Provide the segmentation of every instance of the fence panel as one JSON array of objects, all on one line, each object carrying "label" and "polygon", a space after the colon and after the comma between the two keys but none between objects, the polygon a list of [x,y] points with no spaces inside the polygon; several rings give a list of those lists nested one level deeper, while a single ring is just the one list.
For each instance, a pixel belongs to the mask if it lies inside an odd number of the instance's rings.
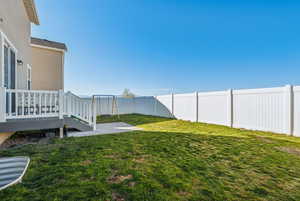
[{"label": "fence panel", "polygon": [[221,92],[216,92],[198,93],[198,121],[200,122],[216,124],[224,125],[228,125],[229,120],[228,117],[228,100],[229,92],[227,91],[219,91]]},{"label": "fence panel", "polygon": [[117,100],[117,105],[118,113],[121,114],[129,114],[133,113],[134,109],[134,100],[131,98],[126,98],[118,97]]},{"label": "fence panel", "polygon": [[112,115],[113,110],[112,103],[113,105],[112,97],[97,97],[95,100],[97,106],[96,111],[97,111],[97,115]]},{"label": "fence panel", "polygon": [[295,86],[294,89],[294,135],[300,137],[300,86]]},{"label": "fence panel", "polygon": [[255,130],[270,131],[281,133],[285,132],[286,123],[285,114],[286,110],[285,108],[286,104],[285,99],[285,88],[267,88],[265,89],[259,89],[237,90],[233,91],[233,127],[251,129]]},{"label": "fence panel", "polygon": [[155,115],[155,99],[152,97],[136,97],[135,99],[134,97],[135,104],[134,113],[137,113],[147,115]]},{"label": "fence panel", "polygon": [[161,95],[163,96],[158,96],[156,97],[157,101],[156,110],[156,114],[157,116],[168,117],[173,117],[172,112],[172,95]]},{"label": "fence panel", "polygon": [[193,121],[191,122],[196,122],[197,118],[196,119],[197,111],[197,104],[196,93],[192,93],[190,94],[175,94],[174,97],[174,116],[179,119]]}]

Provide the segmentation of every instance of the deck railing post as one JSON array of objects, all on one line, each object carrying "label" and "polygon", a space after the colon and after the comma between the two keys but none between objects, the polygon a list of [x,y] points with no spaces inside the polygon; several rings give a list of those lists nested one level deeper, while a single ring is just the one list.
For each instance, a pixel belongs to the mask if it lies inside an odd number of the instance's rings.
[{"label": "deck railing post", "polygon": [[4,87],[0,87],[0,122],[5,122],[6,120],[6,89]]},{"label": "deck railing post", "polygon": [[66,99],[67,109],[67,113],[68,117],[71,117],[72,104],[72,100],[71,97],[70,92],[68,92],[64,95],[66,95]]},{"label": "deck railing post", "polygon": [[64,98],[64,91],[63,90],[59,90],[59,119],[63,119],[63,104],[64,100],[63,102]]}]

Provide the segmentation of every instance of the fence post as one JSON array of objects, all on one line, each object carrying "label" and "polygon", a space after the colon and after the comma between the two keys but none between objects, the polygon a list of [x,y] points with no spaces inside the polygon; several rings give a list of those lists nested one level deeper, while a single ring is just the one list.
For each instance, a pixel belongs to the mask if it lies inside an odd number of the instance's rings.
[{"label": "fence post", "polygon": [[286,134],[293,135],[293,125],[294,127],[293,112],[294,108],[293,101],[293,86],[289,85],[286,85],[285,88],[285,105],[286,111],[285,109],[286,119],[286,131],[285,129]]},{"label": "fence post", "polygon": [[96,100],[95,96],[93,96],[92,101],[92,107],[93,121],[93,130],[96,130],[97,121],[97,117],[96,104]]},{"label": "fence post", "polygon": [[230,89],[226,92],[228,93],[227,96],[227,113],[228,125],[229,127],[233,127],[233,91],[234,90]]},{"label": "fence post", "polygon": [[195,92],[196,100],[196,122],[198,122],[198,112],[199,114],[198,107],[198,92]]},{"label": "fence post", "polygon": [[157,100],[158,102],[157,96],[154,96],[155,105],[154,108],[155,106],[154,110],[154,114],[155,116],[159,116],[157,112]]},{"label": "fence post", "polygon": [[5,122],[6,120],[6,91],[5,87],[0,87],[0,122]]},{"label": "fence post", "polygon": [[59,119],[63,119],[63,110],[64,106],[63,108],[64,98],[64,91],[63,90],[59,90]]},{"label": "fence post", "polygon": [[172,109],[171,113],[172,111],[172,116],[175,117],[174,114],[174,93],[172,93],[171,96],[171,108],[172,106],[171,111]]}]

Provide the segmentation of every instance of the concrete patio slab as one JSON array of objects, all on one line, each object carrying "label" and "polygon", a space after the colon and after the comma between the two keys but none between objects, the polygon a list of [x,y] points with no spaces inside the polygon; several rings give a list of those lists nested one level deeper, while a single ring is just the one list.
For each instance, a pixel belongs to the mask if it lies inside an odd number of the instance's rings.
[{"label": "concrete patio slab", "polygon": [[67,137],[83,137],[88,136],[103,135],[108,134],[121,133],[139,130],[143,130],[142,129],[131,125],[126,123],[120,122],[115,122],[113,123],[107,123],[97,124],[96,128],[98,128],[94,131],[76,132],[72,132],[68,133]]}]

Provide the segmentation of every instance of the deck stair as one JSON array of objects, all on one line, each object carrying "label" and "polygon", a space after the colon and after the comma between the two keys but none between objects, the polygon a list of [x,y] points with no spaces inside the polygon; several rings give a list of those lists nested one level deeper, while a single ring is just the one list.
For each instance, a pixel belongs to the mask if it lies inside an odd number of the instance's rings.
[{"label": "deck stair", "polygon": [[64,119],[64,123],[67,127],[68,128],[73,128],[80,131],[92,131],[93,129],[93,125],[92,127],[89,123],[79,119],[71,116],[72,117],[69,117],[65,116]]}]

